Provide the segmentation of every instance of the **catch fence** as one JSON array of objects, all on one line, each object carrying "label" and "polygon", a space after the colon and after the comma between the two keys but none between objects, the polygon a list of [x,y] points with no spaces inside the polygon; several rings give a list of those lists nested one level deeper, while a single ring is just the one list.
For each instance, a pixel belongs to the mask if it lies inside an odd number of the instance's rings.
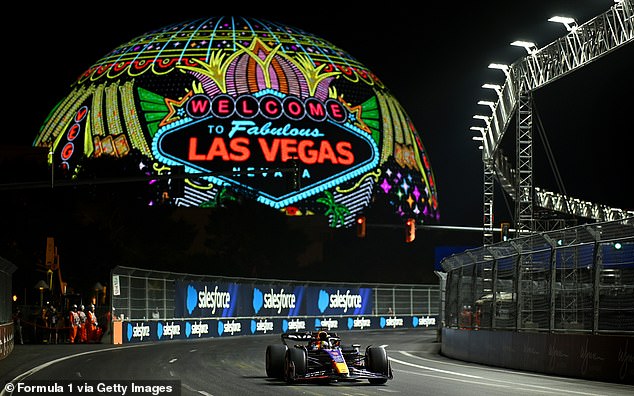
[{"label": "catch fence", "polygon": [[446,286],[445,326],[456,328],[528,331],[634,334],[634,217],[615,221],[589,224],[517,238],[452,255],[442,260],[441,265],[447,274]]},{"label": "catch fence", "polygon": [[[343,293],[347,290],[369,290],[368,296],[371,301],[363,302],[369,307],[363,314],[368,315],[438,316],[441,310],[440,285],[410,284],[382,284],[319,282],[226,277],[168,272],[118,266],[112,272],[112,308],[114,317],[127,321],[184,319],[177,304],[184,299],[178,297],[179,289],[184,285],[191,284],[199,286],[208,285],[209,291],[219,284],[233,294],[232,301],[241,296],[245,296],[241,305],[250,305],[254,295],[259,291],[270,291],[273,296],[289,296],[293,294],[293,299],[298,298],[304,293],[305,301],[308,291],[321,289]],[[264,312],[255,310],[251,307],[240,306],[231,314],[222,314],[222,316],[237,319],[249,317],[268,316],[318,317],[309,307],[304,314],[297,309],[291,314],[288,309]]]}]

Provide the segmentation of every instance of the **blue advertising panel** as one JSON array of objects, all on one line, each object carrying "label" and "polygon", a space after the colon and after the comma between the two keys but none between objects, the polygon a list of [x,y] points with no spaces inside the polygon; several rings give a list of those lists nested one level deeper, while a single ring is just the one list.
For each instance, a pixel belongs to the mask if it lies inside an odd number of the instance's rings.
[{"label": "blue advertising panel", "polygon": [[175,284],[175,304],[174,313],[175,317],[180,318],[234,317],[239,316],[241,300],[240,298],[240,285],[233,283],[200,282],[188,281],[177,281]]},{"label": "blue advertising panel", "polygon": [[306,310],[306,314],[311,316],[328,315],[367,315],[372,314],[373,302],[373,292],[371,288],[355,288],[307,287]]},{"label": "blue advertising panel", "polygon": [[372,313],[373,303],[373,293],[371,288],[344,288],[279,285],[240,285],[236,283],[224,283],[184,281],[176,281],[174,317],[181,318],[240,317],[263,316],[278,316],[291,317],[295,316],[344,315],[367,315]]},{"label": "blue advertising panel", "polygon": [[193,320],[189,321],[179,320],[169,320],[165,321],[135,321],[123,323],[123,343],[134,343],[148,341],[158,341],[201,338],[217,336],[215,320]]},{"label": "blue advertising panel", "polygon": [[255,285],[252,290],[252,302],[251,311],[245,312],[243,316],[300,316],[305,314],[304,304],[305,296],[305,286],[275,285]]}]

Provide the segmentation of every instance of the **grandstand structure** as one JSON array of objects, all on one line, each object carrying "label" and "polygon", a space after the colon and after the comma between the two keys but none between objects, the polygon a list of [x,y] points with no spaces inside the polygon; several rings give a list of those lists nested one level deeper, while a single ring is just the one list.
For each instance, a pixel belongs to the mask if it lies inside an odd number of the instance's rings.
[{"label": "grandstand structure", "polygon": [[[518,44],[525,47],[528,54],[511,65],[503,68],[506,78],[503,86],[495,87],[498,94],[497,101],[491,105],[492,116],[485,120],[486,128],[471,128],[481,131],[484,176],[483,207],[483,245],[493,244],[493,210],[495,181],[514,202],[514,230],[517,236],[564,227],[570,225],[556,220],[539,218],[535,210],[576,218],[583,218],[599,222],[617,220],[634,216],[634,212],[586,201],[533,186],[533,92],[558,79],[562,78],[634,40],[634,0],[621,0],[616,2],[610,9],[581,25],[567,24],[568,34],[539,49],[531,43],[519,42]],[[501,152],[500,145],[515,119],[515,165]]]}]

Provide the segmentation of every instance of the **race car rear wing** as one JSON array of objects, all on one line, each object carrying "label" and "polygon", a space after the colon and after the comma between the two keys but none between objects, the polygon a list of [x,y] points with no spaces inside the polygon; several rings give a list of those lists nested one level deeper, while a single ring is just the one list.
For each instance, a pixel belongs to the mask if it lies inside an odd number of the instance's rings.
[{"label": "race car rear wing", "polygon": [[[289,332],[281,334],[281,339],[284,344],[287,345],[287,340],[293,341],[304,341],[307,343],[311,341],[316,341],[316,334],[313,332]],[[340,337],[335,333],[330,333],[328,336],[328,340],[332,346],[339,345],[341,341]]]}]

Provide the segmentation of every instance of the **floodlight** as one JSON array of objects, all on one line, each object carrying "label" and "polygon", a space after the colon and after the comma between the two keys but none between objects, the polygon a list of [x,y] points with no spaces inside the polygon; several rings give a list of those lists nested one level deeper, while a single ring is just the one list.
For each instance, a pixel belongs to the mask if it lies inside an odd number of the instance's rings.
[{"label": "floodlight", "polygon": [[492,64],[489,64],[488,68],[502,70],[508,77],[509,71],[509,66],[504,64],[494,63],[490,63]]},{"label": "floodlight", "polygon": [[480,115],[474,115],[473,118],[476,119],[480,119],[484,121],[488,124],[490,119],[491,118],[486,116]]},{"label": "floodlight", "polygon": [[577,28],[577,24],[574,18],[558,16],[554,16],[547,20],[553,22],[564,24],[564,25],[569,32],[574,30]]},{"label": "floodlight", "polygon": [[485,139],[481,136],[474,136],[473,135],[472,140],[477,141],[482,141]]},{"label": "floodlight", "polygon": [[501,96],[502,91],[502,87],[499,85],[486,83],[482,85],[482,88],[491,89],[495,90],[499,97],[500,96]]},{"label": "floodlight", "polygon": [[470,130],[478,131],[483,137],[485,134],[485,128],[481,127],[477,127],[473,126],[469,128],[471,129]]},{"label": "floodlight", "polygon": [[495,103],[490,101],[479,100],[478,103],[480,105],[484,105],[489,106],[492,112],[494,111],[495,107]]},{"label": "floodlight", "polygon": [[526,41],[517,40],[517,41],[512,42],[511,45],[516,46],[524,47],[528,53],[529,54],[533,54],[536,50],[537,48],[535,43]]}]

